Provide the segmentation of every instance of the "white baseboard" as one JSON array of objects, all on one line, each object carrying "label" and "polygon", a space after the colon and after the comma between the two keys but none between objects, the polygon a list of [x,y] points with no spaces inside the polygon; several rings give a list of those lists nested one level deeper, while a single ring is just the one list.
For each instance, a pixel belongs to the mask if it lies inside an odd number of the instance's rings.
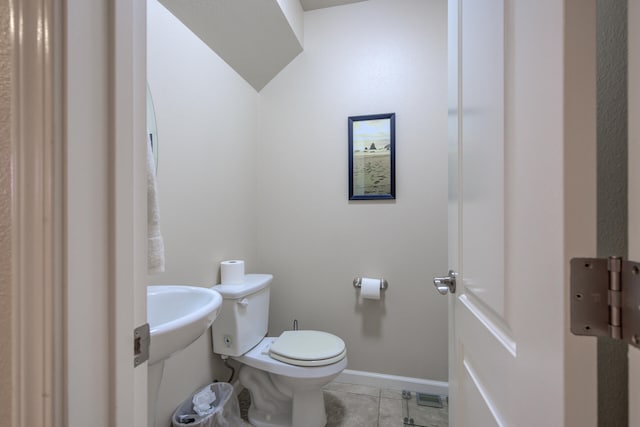
[{"label": "white baseboard", "polygon": [[334,381],[339,382],[383,388],[395,390],[407,390],[422,393],[441,395],[448,395],[448,382],[428,380],[410,377],[406,377],[382,374],[371,372],[350,370],[346,369]]}]

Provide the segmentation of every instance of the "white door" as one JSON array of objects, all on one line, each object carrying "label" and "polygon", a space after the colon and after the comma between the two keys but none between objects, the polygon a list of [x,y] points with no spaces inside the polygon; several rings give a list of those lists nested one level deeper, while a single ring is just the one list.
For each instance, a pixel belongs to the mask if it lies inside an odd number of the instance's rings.
[{"label": "white door", "polygon": [[107,427],[147,426],[147,363],[134,368],[134,328],[146,323],[146,102],[146,3],[142,1],[116,0],[70,0],[64,4],[64,26],[63,57],[58,58],[65,78],[63,115],[65,134],[64,172],[65,234],[65,352],[65,425],[72,427],[86,426]]},{"label": "white door", "polygon": [[574,0],[532,2],[528,0],[449,0],[450,135],[450,267],[458,272],[456,292],[450,298],[450,425],[454,427],[526,426],[596,426],[595,340],[569,336],[566,324],[569,257],[595,255],[595,104],[595,64],[595,30],[595,4]]},{"label": "white door", "polygon": [[[637,119],[640,111],[640,0],[629,0],[628,7],[629,26],[628,43],[629,64],[628,75],[628,100],[629,104],[628,117],[629,146],[628,157],[629,184],[628,188],[629,214],[629,259],[635,261],[640,260],[640,169],[636,163],[640,155],[640,124]],[[640,368],[640,350],[629,345],[629,426],[640,425]]]}]

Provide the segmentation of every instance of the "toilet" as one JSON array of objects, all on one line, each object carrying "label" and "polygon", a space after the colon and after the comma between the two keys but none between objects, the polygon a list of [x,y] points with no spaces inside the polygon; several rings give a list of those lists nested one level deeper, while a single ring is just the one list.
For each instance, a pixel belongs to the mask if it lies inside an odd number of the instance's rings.
[{"label": "toilet", "polygon": [[266,337],[268,324],[270,286],[274,277],[269,274],[247,274],[242,284],[217,285],[212,288],[222,294],[223,300],[220,312],[212,328],[213,352],[234,359],[242,364],[238,375],[241,383],[251,393],[251,404],[248,415],[250,423],[257,427],[289,426],[294,427],[323,427],[327,423],[322,388],[340,374],[347,366],[346,348],[343,339],[323,331],[303,330],[285,331],[278,337]]}]

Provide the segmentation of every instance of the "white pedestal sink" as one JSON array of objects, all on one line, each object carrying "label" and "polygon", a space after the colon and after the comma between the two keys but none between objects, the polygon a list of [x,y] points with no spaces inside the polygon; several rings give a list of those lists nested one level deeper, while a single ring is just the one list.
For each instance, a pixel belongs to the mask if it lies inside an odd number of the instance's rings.
[{"label": "white pedestal sink", "polygon": [[211,325],[219,313],[222,302],[222,296],[217,292],[208,288],[185,286],[147,286],[147,317],[151,334],[149,359],[148,382],[148,417],[149,427],[155,427],[155,412],[158,394],[163,372],[164,361],[173,354],[185,348],[201,336]]}]

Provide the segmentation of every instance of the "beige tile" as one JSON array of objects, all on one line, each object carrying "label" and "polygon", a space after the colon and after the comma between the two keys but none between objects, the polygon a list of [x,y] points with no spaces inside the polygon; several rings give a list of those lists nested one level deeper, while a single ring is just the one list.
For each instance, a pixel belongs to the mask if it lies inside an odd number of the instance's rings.
[{"label": "beige tile", "polygon": [[445,403],[443,408],[434,408],[426,406],[420,406],[416,404],[415,396],[410,400],[408,400],[408,416],[413,419],[415,425],[434,427],[444,427],[448,426],[448,405]]},{"label": "beige tile", "polygon": [[[403,418],[408,414],[413,420],[415,426],[436,427],[448,427],[448,405],[444,401],[444,408],[440,409],[417,406],[414,392],[411,400],[402,399],[402,391],[349,384],[345,383],[334,382],[324,387],[325,404],[327,415],[327,427],[404,427]],[[249,403],[248,393],[240,393],[239,400],[243,417],[246,421],[246,409]],[[246,422],[245,427],[251,426]],[[244,402],[244,411],[242,411]]]},{"label": "beige tile", "polygon": [[[393,420],[403,420],[406,415],[413,419],[414,425],[418,426],[435,427],[448,427],[448,406],[445,399],[443,408],[434,408],[416,405],[416,392],[411,392],[411,399],[403,399],[401,390],[381,389],[380,418],[380,426],[390,426],[399,424],[393,424]],[[398,419],[397,411],[400,407],[400,416]],[[404,425],[401,422],[400,426]]]},{"label": "beige tile", "polygon": [[403,402],[401,399],[381,398],[380,403],[378,425],[380,427],[398,427],[403,426]]},{"label": "beige tile", "polygon": [[381,389],[381,393],[380,396],[381,398],[392,399],[403,399],[402,396],[402,391],[400,390],[386,389]]},{"label": "beige tile", "polygon": [[334,381],[325,386],[324,390],[334,391],[338,391],[371,396],[376,397],[380,397],[380,389],[376,387],[367,386],[344,383]]},{"label": "beige tile", "polygon": [[325,405],[327,412],[327,423],[326,427],[375,427],[378,425],[379,403],[379,398],[364,394],[358,394],[341,391],[324,390],[325,401]]}]

